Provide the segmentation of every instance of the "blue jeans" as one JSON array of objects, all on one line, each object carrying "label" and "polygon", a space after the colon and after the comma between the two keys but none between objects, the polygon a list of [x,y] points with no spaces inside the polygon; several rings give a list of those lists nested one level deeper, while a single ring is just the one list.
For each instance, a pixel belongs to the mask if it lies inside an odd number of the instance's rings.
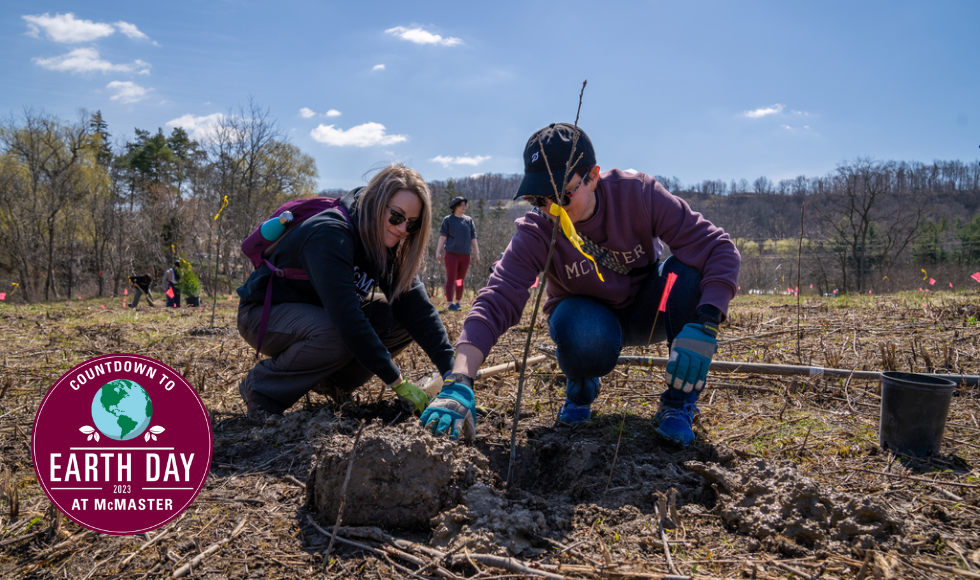
[{"label": "blue jeans", "polygon": [[[702,273],[671,256],[659,265],[658,274],[649,276],[632,305],[618,312],[590,297],[574,296],[561,300],[549,317],[549,330],[552,340],[556,343],[558,364],[567,378],[566,396],[577,405],[590,405],[598,395],[601,377],[613,371],[623,346],[642,346],[666,340],[669,344],[686,324],[696,321],[696,310],[701,298],[700,284],[702,279]],[[668,274],[673,272],[678,275],[667,301],[666,311],[657,315],[658,309]],[[656,319],[656,326],[651,337],[651,329]]]}]

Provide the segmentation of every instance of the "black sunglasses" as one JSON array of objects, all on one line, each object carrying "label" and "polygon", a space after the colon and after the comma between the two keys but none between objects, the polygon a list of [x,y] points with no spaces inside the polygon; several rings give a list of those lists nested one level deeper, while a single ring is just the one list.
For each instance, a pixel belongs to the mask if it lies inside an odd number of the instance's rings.
[{"label": "black sunglasses", "polygon": [[[541,208],[546,207],[549,200],[553,203],[557,204],[559,203],[555,195],[549,196],[523,196],[523,199],[535,207]],[[569,205],[571,202],[573,192],[566,192],[563,197],[561,205],[564,207]]]},{"label": "black sunglasses", "polygon": [[386,207],[390,211],[389,222],[392,226],[397,226],[407,221],[406,231],[409,233],[413,233],[419,230],[421,226],[421,221],[419,218],[409,219],[401,213],[397,211],[389,206]]}]

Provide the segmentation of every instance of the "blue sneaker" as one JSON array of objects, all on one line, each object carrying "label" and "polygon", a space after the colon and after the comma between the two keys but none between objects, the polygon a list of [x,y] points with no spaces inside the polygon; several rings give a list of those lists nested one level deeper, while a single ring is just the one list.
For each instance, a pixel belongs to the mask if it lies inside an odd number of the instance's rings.
[{"label": "blue sneaker", "polygon": [[693,442],[695,438],[692,428],[693,416],[699,412],[695,404],[691,402],[686,402],[680,407],[669,407],[662,404],[653,419],[659,424],[656,432],[667,439],[684,447]]},{"label": "blue sneaker", "polygon": [[580,423],[589,421],[591,414],[591,405],[579,405],[566,398],[563,406],[558,415],[558,421],[566,423]]},{"label": "blue sneaker", "polygon": [[449,305],[448,310],[449,311],[461,311],[461,307],[458,303],[453,303]]}]

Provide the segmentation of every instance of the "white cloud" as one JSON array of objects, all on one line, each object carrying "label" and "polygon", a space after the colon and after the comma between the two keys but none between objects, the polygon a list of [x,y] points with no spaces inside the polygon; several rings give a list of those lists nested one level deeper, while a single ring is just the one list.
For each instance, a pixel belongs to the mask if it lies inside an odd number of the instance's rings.
[{"label": "white cloud", "polygon": [[97,23],[87,20],[77,20],[73,13],[50,15],[46,13],[42,15],[23,15],[23,19],[28,22],[28,34],[35,37],[39,36],[40,29],[43,29],[47,36],[53,41],[66,43],[91,41],[115,33],[112,25],[105,23]]},{"label": "white cloud", "polygon": [[335,109],[330,109],[324,114],[328,117],[336,117],[341,115],[342,113],[339,111]]},{"label": "white cloud", "polygon": [[[118,30],[126,36],[132,39],[143,40],[150,40],[146,34],[139,30],[137,26],[123,21],[118,21],[114,24]],[[155,45],[159,46],[155,41],[151,41]]]},{"label": "white cloud", "polygon": [[311,132],[311,136],[318,142],[333,146],[344,146],[367,147],[377,145],[388,145],[406,141],[408,136],[400,135],[386,135],[384,125],[377,123],[370,122],[345,130],[336,128],[332,125],[320,125]]},{"label": "white cloud", "polygon": [[138,59],[131,64],[114,64],[101,59],[97,50],[90,48],[78,48],[62,56],[47,58],[37,58],[31,59],[38,65],[51,70],[66,72],[89,72],[100,71],[104,73],[109,72],[136,72],[140,74],[149,74],[150,64]]},{"label": "white cloud", "polygon": [[165,125],[171,128],[180,127],[187,131],[191,138],[197,140],[204,140],[213,137],[216,132],[217,125],[225,116],[221,113],[214,113],[214,114],[203,116],[195,116],[190,114],[186,114],[176,119],[166,122]]},{"label": "white cloud", "polygon": [[300,109],[300,115],[304,118],[308,118],[312,117],[316,115],[316,113],[310,109],[306,107],[304,107]]},{"label": "white cloud", "polygon": [[118,100],[124,103],[131,103],[141,101],[149,91],[145,88],[128,81],[113,81],[108,84],[106,88],[117,93],[109,99],[114,100]]},{"label": "white cloud", "polygon": [[462,165],[477,166],[483,162],[490,159],[490,156],[462,156],[454,157],[438,156],[430,160],[441,164],[446,168],[448,168],[452,165]]},{"label": "white cloud", "polygon": [[378,64],[373,67],[372,66],[372,71],[383,70],[385,70],[385,64]]},{"label": "white cloud", "polygon": [[790,126],[785,124],[782,124],[781,127],[788,130],[793,130],[793,127]]},{"label": "white cloud", "polygon": [[638,173],[638,171],[632,168],[630,168],[628,169],[622,170],[627,173]]},{"label": "white cloud", "polygon": [[433,44],[445,46],[453,46],[463,44],[461,39],[452,37],[444,38],[440,35],[431,33],[424,30],[420,27],[412,28],[407,28],[400,26],[385,30],[385,33],[390,34],[402,39],[418,44]]},{"label": "white cloud", "polygon": [[783,111],[785,105],[777,104],[769,107],[761,108],[751,111],[747,111],[743,113],[744,116],[750,118],[759,118],[770,115],[779,113]]}]

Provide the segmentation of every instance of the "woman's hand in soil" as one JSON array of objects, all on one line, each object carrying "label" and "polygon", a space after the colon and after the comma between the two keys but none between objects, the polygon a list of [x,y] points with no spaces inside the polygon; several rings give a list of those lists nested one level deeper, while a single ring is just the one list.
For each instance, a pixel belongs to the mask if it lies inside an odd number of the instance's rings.
[{"label": "woman's hand in soil", "polygon": [[432,400],[421,417],[422,425],[436,435],[443,434],[449,434],[452,440],[458,440],[462,434],[463,440],[469,443],[475,439],[475,396],[472,388],[455,380],[456,375],[451,375],[445,382],[442,390],[438,396]]},{"label": "woman's hand in soil", "polygon": [[422,390],[417,387],[405,379],[391,388],[396,394],[404,407],[411,410],[416,413],[422,413],[429,404],[429,396]]}]

